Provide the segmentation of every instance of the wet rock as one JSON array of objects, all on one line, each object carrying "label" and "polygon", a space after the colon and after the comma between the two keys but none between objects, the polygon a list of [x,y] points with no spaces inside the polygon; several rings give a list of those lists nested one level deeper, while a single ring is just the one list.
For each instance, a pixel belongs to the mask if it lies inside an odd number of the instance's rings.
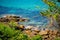
[{"label": "wet rock", "polygon": [[9,22],[9,19],[4,18],[0,18],[0,22]]},{"label": "wet rock", "polygon": [[18,21],[22,22],[26,22],[31,21],[29,19],[25,18],[20,18],[20,20]]},{"label": "wet rock", "polygon": [[21,18],[18,16],[13,16],[13,18]]},{"label": "wet rock", "polygon": [[9,21],[21,22],[21,21],[24,22],[29,20],[22,18],[18,16],[12,16],[6,15],[8,16],[5,16],[1,18],[0,17],[0,22],[11,22]]}]

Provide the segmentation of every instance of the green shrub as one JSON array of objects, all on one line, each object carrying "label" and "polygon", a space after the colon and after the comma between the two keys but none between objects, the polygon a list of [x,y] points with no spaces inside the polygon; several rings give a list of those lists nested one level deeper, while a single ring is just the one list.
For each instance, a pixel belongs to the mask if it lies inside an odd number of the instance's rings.
[{"label": "green shrub", "polygon": [[9,22],[9,25],[12,27],[16,27],[17,25],[17,23],[13,21]]},{"label": "green shrub", "polygon": [[40,35],[36,35],[32,37],[31,40],[42,40],[42,37]]},{"label": "green shrub", "polygon": [[0,23],[0,38],[3,40],[5,40],[12,37],[14,34],[15,33],[13,29],[12,29],[7,25],[2,24],[4,23]]},{"label": "green shrub", "polygon": [[60,38],[56,37],[58,38],[55,38],[55,40],[60,40]]},{"label": "green shrub", "polygon": [[2,23],[0,23],[0,39],[5,40],[9,40],[9,39],[14,37],[20,34],[22,32],[19,30],[15,30],[11,28],[7,25],[5,25]]},{"label": "green shrub", "polygon": [[28,40],[28,36],[24,34],[19,34],[16,38],[16,40]]},{"label": "green shrub", "polygon": [[1,37],[0,40],[2,40]]}]

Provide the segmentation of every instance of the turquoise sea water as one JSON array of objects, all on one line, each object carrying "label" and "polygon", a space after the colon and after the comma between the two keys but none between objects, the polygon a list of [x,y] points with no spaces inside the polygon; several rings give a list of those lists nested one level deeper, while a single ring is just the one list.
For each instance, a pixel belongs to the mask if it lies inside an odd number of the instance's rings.
[{"label": "turquoise sea water", "polygon": [[43,2],[41,1],[43,0],[0,0],[0,5],[8,7],[13,7],[26,9],[34,9],[32,10],[36,9],[40,9],[47,8],[47,5]]},{"label": "turquoise sea water", "polygon": [[24,17],[22,18],[26,18],[30,19],[30,22],[25,23],[27,22],[23,23],[26,24],[28,24],[33,25],[31,24],[36,25],[46,25],[48,20],[47,18],[40,15],[40,11],[42,11],[43,9],[43,11],[48,9],[48,5],[47,5],[43,2],[41,1],[43,0],[0,0],[0,16],[3,15],[7,15],[8,14],[13,15],[11,14],[16,15],[18,15]]}]

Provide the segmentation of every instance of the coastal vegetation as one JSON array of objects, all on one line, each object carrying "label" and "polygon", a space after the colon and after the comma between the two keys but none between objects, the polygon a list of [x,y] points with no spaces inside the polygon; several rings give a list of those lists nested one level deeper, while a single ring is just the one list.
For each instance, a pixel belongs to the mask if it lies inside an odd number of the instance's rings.
[{"label": "coastal vegetation", "polygon": [[[60,33],[58,30],[49,30],[48,28],[40,30],[39,31],[38,27],[30,26],[29,27],[27,26],[25,27],[24,25],[20,24],[17,22],[13,20],[14,21],[11,21],[7,18],[9,21],[8,22],[4,21],[5,19],[2,21],[0,21],[0,40],[45,40],[45,39],[49,40],[50,39],[51,40],[57,39],[55,40],[59,39]],[[12,17],[14,18],[13,15]],[[4,18],[3,16],[2,19]],[[5,16],[5,18],[6,18],[6,17]],[[22,17],[22,19],[23,19],[23,18]],[[0,18],[0,20],[1,20],[1,19]],[[12,19],[11,18],[11,20],[12,20]],[[20,18],[20,20],[21,20],[21,19]],[[24,22],[25,22],[25,21],[24,20]],[[26,29],[26,27],[27,27],[27,28]],[[54,39],[52,39],[52,38],[53,38]]]},{"label": "coastal vegetation", "polygon": [[[23,31],[15,29],[16,28],[12,26],[12,29],[10,26],[0,22],[0,40],[42,40],[41,36],[37,35],[33,37],[29,38],[31,37],[28,37],[28,35],[24,34]],[[14,25],[13,23],[12,25]]]}]

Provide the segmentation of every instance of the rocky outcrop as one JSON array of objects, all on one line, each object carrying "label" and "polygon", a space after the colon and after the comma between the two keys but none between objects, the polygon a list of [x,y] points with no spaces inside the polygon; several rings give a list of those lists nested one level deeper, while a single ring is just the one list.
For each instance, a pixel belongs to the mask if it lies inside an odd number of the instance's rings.
[{"label": "rocky outcrop", "polygon": [[28,19],[19,17],[20,16],[5,16],[0,18],[0,22],[11,22],[9,21],[21,22],[30,21]]},{"label": "rocky outcrop", "polygon": [[[24,30],[24,33],[26,33],[29,37],[32,37],[38,34],[38,35],[41,35],[42,36],[43,40],[55,40],[56,37],[60,37],[60,32],[58,30],[49,30],[49,29],[45,29],[45,30],[39,30],[39,32],[37,32],[36,30],[31,30],[31,29]],[[38,29],[37,30],[38,30]]]}]

